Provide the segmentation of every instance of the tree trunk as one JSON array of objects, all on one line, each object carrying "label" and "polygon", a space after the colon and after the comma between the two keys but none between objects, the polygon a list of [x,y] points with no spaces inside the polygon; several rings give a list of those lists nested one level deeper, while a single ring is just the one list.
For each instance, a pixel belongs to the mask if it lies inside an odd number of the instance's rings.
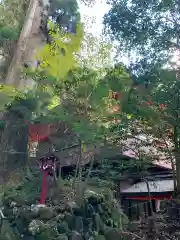
[{"label": "tree trunk", "polygon": [[175,195],[178,195],[176,196],[180,195],[180,151],[179,146],[178,135],[177,126],[175,126],[173,130],[173,139],[175,147],[175,155],[176,171],[176,180],[177,182],[175,191]]},{"label": "tree trunk", "polygon": [[37,65],[37,61],[35,58],[35,54],[38,48],[42,47],[44,37],[40,30],[41,21],[41,17],[44,10],[43,6],[47,5],[48,1],[47,0],[43,0],[41,5],[40,0],[30,0],[30,2],[26,15],[25,21],[18,41],[15,52],[10,65],[8,71],[5,81],[5,83],[10,84],[12,84],[19,88],[23,88],[28,85],[31,86],[33,85],[33,81],[30,79],[26,79],[26,78],[22,73],[22,67],[26,64],[34,69]]},{"label": "tree trunk", "polygon": [[16,180],[17,181],[22,177],[21,174],[24,170],[27,164],[27,152],[28,134],[28,130],[25,124],[23,124],[23,119],[19,119],[15,114],[11,113],[7,113],[5,120],[6,124],[1,138],[1,144],[0,165],[0,183],[7,186],[7,182],[10,185],[16,184]]},{"label": "tree trunk", "polygon": [[[43,44],[44,37],[40,30],[41,21],[42,15],[44,12],[44,6],[48,4],[48,0],[43,0],[41,5],[40,0],[30,0],[29,6],[26,15],[23,27],[20,35],[18,41],[12,60],[9,67],[5,81],[6,84],[11,84],[20,89],[22,89],[26,86],[31,87],[33,83],[32,79],[27,79],[25,75],[22,72],[22,67],[26,64],[32,68],[36,68],[37,64],[35,57],[36,52]],[[13,183],[14,181],[14,175],[20,177],[23,167],[25,167],[27,163],[27,141],[28,135],[27,130],[23,122],[22,123],[23,119],[19,120],[15,115],[11,114],[8,114],[5,119],[6,125],[1,141],[0,168],[0,174],[1,182],[7,183],[9,176]],[[19,121],[21,122],[22,126],[16,127],[15,124],[19,124]]]},{"label": "tree trunk", "polygon": [[176,180],[177,182],[175,191],[177,196],[178,195],[179,197],[180,193],[180,150],[178,149],[176,149],[175,152],[176,168]]}]

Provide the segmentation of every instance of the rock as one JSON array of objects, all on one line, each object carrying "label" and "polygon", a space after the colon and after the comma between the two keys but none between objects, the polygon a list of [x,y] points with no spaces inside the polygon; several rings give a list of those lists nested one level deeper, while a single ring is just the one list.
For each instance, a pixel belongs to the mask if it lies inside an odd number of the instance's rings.
[{"label": "rock", "polygon": [[5,207],[4,211],[3,211],[5,216],[9,219],[9,218],[12,219],[14,218],[12,209],[6,208]]},{"label": "rock", "polygon": [[84,234],[83,238],[84,236],[84,240],[89,240],[90,239],[90,235],[89,230],[88,232],[84,232],[83,236]]},{"label": "rock", "polygon": [[69,214],[71,213],[66,213],[65,218],[65,220],[68,224],[69,229],[72,230],[74,229],[74,215]]},{"label": "rock", "polygon": [[103,214],[104,212],[102,208],[101,204],[98,204],[97,208],[99,213],[99,214]]},{"label": "rock", "polygon": [[80,233],[82,234],[83,232],[83,227],[84,229],[83,222],[83,218],[79,216],[76,216],[75,219],[75,230]]},{"label": "rock", "polygon": [[35,219],[38,215],[40,219],[41,220],[48,220],[54,217],[55,216],[55,212],[52,208],[48,207],[45,205],[39,204],[35,205],[33,204],[30,209],[32,214],[32,217],[33,215]]},{"label": "rock", "polygon": [[79,207],[76,203],[75,201],[70,201],[67,203],[67,207],[71,209],[78,209]]},{"label": "rock", "polygon": [[55,206],[54,210],[58,213],[63,213],[65,210],[63,206],[58,206],[60,205],[56,206]]},{"label": "rock", "polygon": [[29,216],[30,219],[37,219],[39,217],[39,213],[37,212],[32,212],[27,210],[27,212]]},{"label": "rock", "polygon": [[4,222],[1,229],[0,238],[2,240],[12,240],[16,239],[16,234],[15,236],[14,232],[11,227],[8,221],[4,221]]},{"label": "rock", "polygon": [[58,236],[59,237],[55,239],[57,240],[68,240],[68,236],[64,234],[60,234],[62,235]]},{"label": "rock", "polygon": [[13,215],[16,215],[18,212],[18,208],[17,207],[13,207]]},{"label": "rock", "polygon": [[100,197],[93,195],[89,197],[88,198],[89,205],[90,204],[93,206],[97,206],[101,201],[101,197],[99,196]]},{"label": "rock", "polygon": [[28,228],[29,232],[34,236],[39,233],[44,226],[44,224],[39,220],[32,220],[29,225]]},{"label": "rock", "polygon": [[53,209],[48,207],[43,207],[45,208],[40,208],[39,211],[39,219],[42,220],[48,220],[54,217],[55,215],[55,213]]},{"label": "rock", "polygon": [[103,235],[99,235],[95,237],[95,240],[106,240],[105,236]]},{"label": "rock", "polygon": [[104,236],[105,234],[105,239],[109,240],[113,240],[111,239],[116,240],[121,240],[122,238],[121,233],[120,235],[120,230],[118,229],[110,228],[106,230]]},{"label": "rock", "polygon": [[87,207],[87,216],[89,217],[93,217],[95,215],[95,211],[92,205],[90,204],[88,204]]},{"label": "rock", "polygon": [[52,204],[54,205],[58,205],[59,203],[60,202],[56,199],[52,199]]},{"label": "rock", "polygon": [[15,201],[13,201],[10,203],[10,207],[12,207],[12,208],[18,205],[17,204]]},{"label": "rock", "polygon": [[37,213],[34,213],[29,210],[25,208],[21,208],[23,209],[20,209],[19,214],[19,219],[21,219],[23,223],[23,225],[29,224],[29,222],[30,222],[39,216],[38,215]]},{"label": "rock", "polygon": [[24,240],[34,240],[36,239],[32,236],[25,236],[21,238]]},{"label": "rock", "polygon": [[64,220],[65,214],[60,213],[57,217],[58,221],[63,220]]},{"label": "rock", "polygon": [[32,236],[25,236],[21,238],[24,240],[34,240],[36,239]]},{"label": "rock", "polygon": [[24,198],[23,200],[22,196],[17,195],[13,197],[13,201],[11,201],[12,204],[12,202],[16,203],[16,206],[22,206],[24,203]]},{"label": "rock", "polygon": [[46,208],[46,205],[37,204],[39,205],[32,204],[30,210],[31,208],[31,212],[38,213],[40,212],[38,211],[42,208]]},{"label": "rock", "polygon": [[104,232],[104,224],[99,214],[97,213],[95,214],[95,218],[96,228],[98,232],[100,232],[98,231]]},{"label": "rock", "polygon": [[57,227],[57,229],[60,234],[64,234],[70,232],[70,230],[69,230],[67,222],[60,222]]},{"label": "rock", "polygon": [[92,197],[98,198],[102,198],[102,195],[97,193],[97,192],[90,190],[86,190],[85,193],[85,197],[88,198],[94,196]]},{"label": "rock", "polygon": [[70,239],[73,240],[83,240],[82,236],[77,232],[75,231],[73,231]]},{"label": "rock", "polygon": [[80,214],[81,216],[81,209],[75,201],[69,201],[66,205],[66,210],[70,212],[76,214],[74,215],[79,215]]}]

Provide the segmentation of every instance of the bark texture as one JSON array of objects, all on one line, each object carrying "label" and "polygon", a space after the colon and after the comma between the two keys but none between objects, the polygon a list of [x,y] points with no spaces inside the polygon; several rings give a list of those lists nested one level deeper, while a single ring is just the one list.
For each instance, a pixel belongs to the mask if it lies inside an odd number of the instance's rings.
[{"label": "bark texture", "polygon": [[40,30],[40,29],[42,14],[44,11],[44,6],[48,5],[48,0],[44,0],[41,2],[38,0],[31,0],[27,11],[25,20],[15,51],[10,65],[8,71],[5,82],[8,84],[12,84],[19,88],[23,88],[26,86],[32,86],[34,82],[30,79],[26,79],[26,78],[27,77],[22,74],[22,68],[24,64],[27,64],[33,68],[37,66],[37,60],[35,57],[36,52],[40,47],[41,49],[44,39],[44,37]]}]

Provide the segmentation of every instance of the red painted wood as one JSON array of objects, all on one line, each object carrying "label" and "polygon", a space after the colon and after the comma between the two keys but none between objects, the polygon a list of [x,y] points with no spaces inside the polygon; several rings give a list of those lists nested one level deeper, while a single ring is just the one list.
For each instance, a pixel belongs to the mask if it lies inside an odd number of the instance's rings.
[{"label": "red painted wood", "polygon": [[137,196],[136,197],[132,196],[128,196],[127,199],[138,200],[159,200],[170,199],[173,197],[170,195],[163,195],[161,196],[154,196],[150,197],[146,196],[145,197]]},{"label": "red painted wood", "polygon": [[166,106],[165,104],[160,104],[159,106],[161,110],[164,110]]},{"label": "red painted wood", "polygon": [[48,139],[49,135],[52,133],[56,132],[59,126],[58,124],[39,124],[41,123],[36,124],[32,124],[27,121],[25,121],[25,124],[27,124],[29,129],[29,137],[32,142],[36,142],[49,140]]},{"label": "red painted wood", "polygon": [[146,101],[146,104],[151,106],[152,105],[153,105],[152,101],[148,101],[147,103]]},{"label": "red painted wood", "polygon": [[119,95],[121,95],[117,92],[112,92],[112,98],[116,100],[120,99],[119,98]]},{"label": "red painted wood", "polygon": [[48,171],[46,170],[47,171],[43,171],[42,187],[40,198],[40,204],[45,204],[47,194],[48,182]]},{"label": "red painted wood", "polygon": [[32,141],[38,141],[36,142],[47,140],[47,139],[49,135],[50,130],[49,125],[41,124],[33,124],[29,125],[29,136]]}]

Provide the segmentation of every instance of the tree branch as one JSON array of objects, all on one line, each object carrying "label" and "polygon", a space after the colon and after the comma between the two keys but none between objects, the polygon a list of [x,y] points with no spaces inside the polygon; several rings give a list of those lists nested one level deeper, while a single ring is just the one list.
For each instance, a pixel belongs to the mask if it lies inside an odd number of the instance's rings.
[{"label": "tree branch", "polygon": [[131,236],[138,239],[143,239],[143,238],[134,233],[130,232],[128,232],[122,231],[121,233],[122,235]]}]

